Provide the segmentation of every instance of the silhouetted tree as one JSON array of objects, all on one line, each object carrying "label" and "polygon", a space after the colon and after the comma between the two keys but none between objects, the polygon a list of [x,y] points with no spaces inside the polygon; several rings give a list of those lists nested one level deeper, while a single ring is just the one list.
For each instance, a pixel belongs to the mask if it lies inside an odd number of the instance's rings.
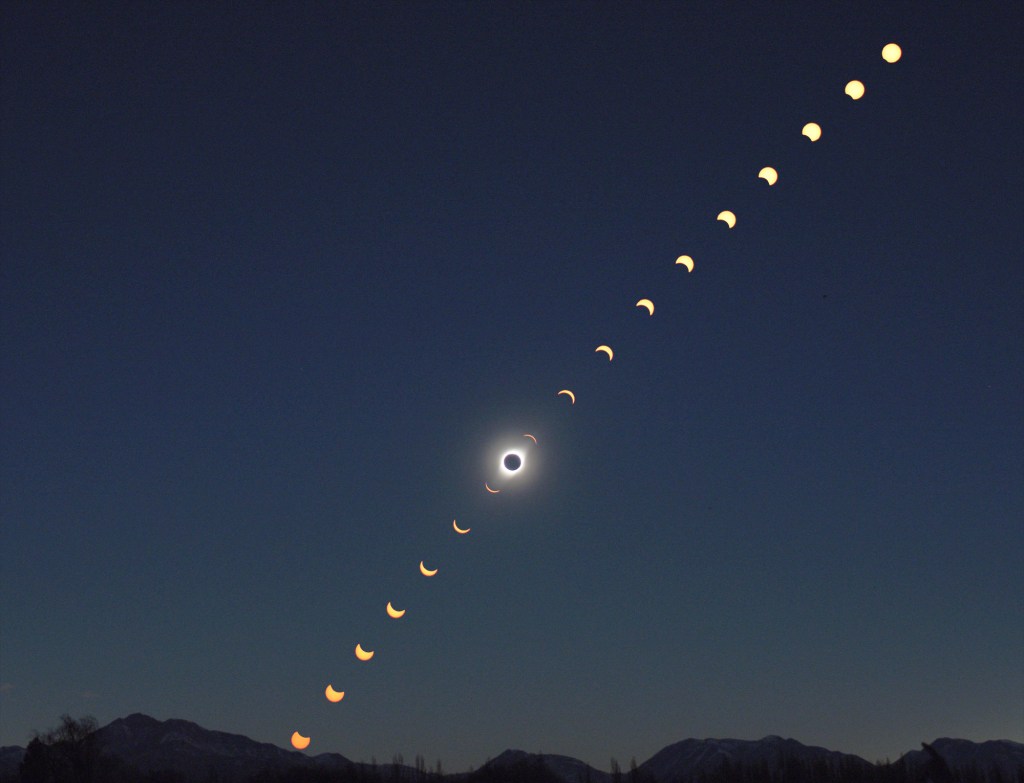
[{"label": "silhouetted tree", "polygon": [[20,780],[24,783],[50,783],[53,779],[49,749],[37,736],[29,742],[19,768]]},{"label": "silhouetted tree", "polygon": [[930,783],[955,783],[953,775],[948,765],[945,760],[932,746],[927,743],[922,742],[922,747],[928,755],[928,760],[923,769],[924,775],[924,779],[930,781]]},{"label": "silhouetted tree", "polygon": [[610,770],[613,783],[622,783],[622,773],[619,764],[613,756],[610,761]]},{"label": "silhouetted tree", "polygon": [[64,713],[60,718],[59,725],[44,733],[37,733],[28,747],[32,749],[31,756],[27,747],[20,771],[22,779],[37,783],[99,783],[100,754],[94,734],[97,727],[96,720],[89,715],[77,720]]}]

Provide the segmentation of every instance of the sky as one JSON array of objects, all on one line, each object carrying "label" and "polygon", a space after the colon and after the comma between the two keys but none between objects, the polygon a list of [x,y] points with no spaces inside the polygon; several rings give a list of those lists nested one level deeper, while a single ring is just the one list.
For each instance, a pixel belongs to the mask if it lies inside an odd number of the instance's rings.
[{"label": "sky", "polygon": [[[106,3],[5,3],[0,6],[0,745],[23,744],[66,712],[108,721],[139,711],[288,746],[293,730],[313,738],[308,751],[383,762],[398,753],[463,771],[510,747],[575,756],[603,769],[686,738],[781,736],[881,760],[940,736],[1024,741],[1024,204],[1020,3]],[[496,463],[506,448],[525,448],[522,474],[503,478]],[[867,85],[859,102],[843,94],[850,78]],[[904,50],[894,65],[879,56],[891,40]],[[808,120],[824,128],[815,144],[799,132]],[[324,700],[327,683],[347,693],[339,705]],[[780,175],[771,188],[756,173],[770,164]],[[734,230],[714,219],[723,208],[737,213]],[[355,660],[355,643],[376,652],[370,663]],[[386,602],[408,611],[400,621],[385,616]]]}]

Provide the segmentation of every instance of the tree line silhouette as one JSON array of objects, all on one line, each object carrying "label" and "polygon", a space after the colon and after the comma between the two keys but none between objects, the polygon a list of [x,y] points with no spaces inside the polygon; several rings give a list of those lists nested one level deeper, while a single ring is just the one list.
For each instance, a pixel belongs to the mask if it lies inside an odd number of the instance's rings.
[{"label": "tree line silhouette", "polygon": [[[633,761],[625,772],[612,757],[609,772],[612,783],[1024,783],[1024,767],[1014,776],[1006,776],[996,767],[985,769],[974,767],[951,769],[939,753],[925,743],[921,743],[929,758],[923,766],[911,767],[901,761],[867,764],[851,758],[834,765],[824,760],[810,761],[794,756],[784,756],[774,763],[763,760],[750,764],[737,764],[726,759],[716,770],[668,780],[657,780]],[[75,719],[63,714],[57,727],[37,735],[29,742],[17,773],[0,777],[0,783],[195,783],[186,774],[176,770],[141,771],[104,752],[96,738],[97,721],[90,717]],[[246,776],[231,775],[211,769],[199,783],[438,783],[457,780],[461,783],[564,783],[563,779],[548,769],[539,755],[500,765],[486,764],[479,769],[447,776],[440,761],[429,769],[422,756],[417,756],[413,767],[405,766],[399,754],[389,764],[352,764],[344,769],[307,769],[269,770]],[[581,773],[576,783],[597,783],[589,769]]]}]

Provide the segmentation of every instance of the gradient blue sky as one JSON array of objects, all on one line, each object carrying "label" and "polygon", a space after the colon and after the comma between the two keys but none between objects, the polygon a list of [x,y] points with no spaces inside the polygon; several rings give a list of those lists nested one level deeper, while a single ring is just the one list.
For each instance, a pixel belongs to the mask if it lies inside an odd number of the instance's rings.
[{"label": "gradient blue sky", "polygon": [[[443,3],[2,3],[0,204],[2,395],[0,544],[0,744],[22,744],[65,711],[110,720],[139,710],[286,745],[294,729],[313,736],[310,752],[338,751],[356,760],[418,754],[461,770],[511,747],[575,755],[603,768],[687,737],[783,735],[876,759],[939,736],[1024,739],[1024,317],[1021,4],[1013,3]],[[526,431],[540,440],[530,480],[492,497],[482,490],[498,446]],[[890,40],[904,46],[904,60],[888,66],[879,51]],[[856,104],[842,93],[851,77],[868,85]],[[825,128],[816,145],[799,135],[808,119]],[[713,220],[726,207],[740,216],[733,232]],[[349,694],[339,706],[323,700],[327,682]],[[765,164],[781,172],[774,189],[755,177]],[[356,641],[378,653],[367,666],[352,657]],[[397,624],[383,614],[388,599],[409,611]],[[691,276],[672,263],[683,252],[698,262]],[[653,319],[632,306],[643,295],[656,302]],[[422,558],[441,569],[430,581],[416,572]],[[617,350],[612,364],[592,352],[601,342]],[[474,530],[456,538],[452,518]]]}]

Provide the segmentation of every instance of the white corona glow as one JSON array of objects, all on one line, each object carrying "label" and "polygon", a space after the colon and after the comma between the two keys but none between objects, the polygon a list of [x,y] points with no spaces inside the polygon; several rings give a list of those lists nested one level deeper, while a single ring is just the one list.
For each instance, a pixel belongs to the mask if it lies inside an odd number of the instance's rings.
[{"label": "white corona glow", "polygon": [[[510,491],[519,493],[531,487],[541,474],[543,466],[543,449],[534,441],[534,437],[527,437],[522,434],[534,430],[531,425],[523,423],[498,434],[492,440],[483,456],[483,473],[481,480],[487,482],[486,486],[493,493]],[[519,459],[519,467],[513,470],[505,466],[505,460],[513,455]],[[535,437],[541,443],[545,443],[543,433],[538,433]],[[505,494],[495,494],[499,498],[505,498]]]},{"label": "white corona glow", "polygon": [[[499,462],[500,470],[503,475],[509,476],[521,473],[526,467],[525,453],[517,450],[514,450],[503,453]],[[514,455],[520,458],[520,466],[515,470],[509,470],[504,464],[506,457]]]}]

